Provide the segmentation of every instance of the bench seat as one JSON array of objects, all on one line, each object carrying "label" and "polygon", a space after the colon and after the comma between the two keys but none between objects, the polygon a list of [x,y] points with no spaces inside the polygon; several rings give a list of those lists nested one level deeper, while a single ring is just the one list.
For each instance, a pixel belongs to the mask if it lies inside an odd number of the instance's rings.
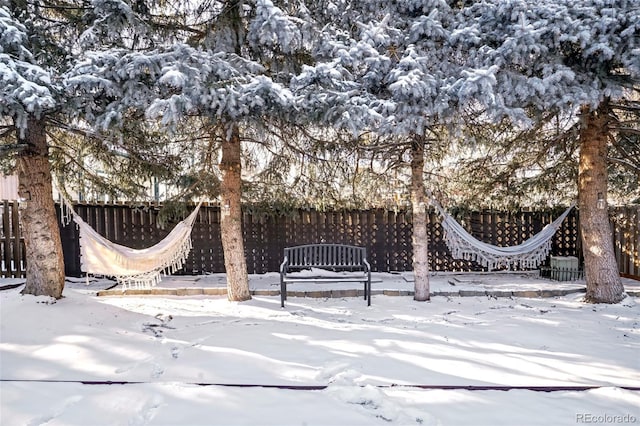
[{"label": "bench seat", "polygon": [[287,283],[313,282],[318,283],[353,282],[362,282],[364,286],[364,297],[370,307],[371,301],[371,269],[366,257],[366,249],[362,247],[339,244],[321,244],[311,244],[284,248],[284,258],[280,268],[281,302],[282,308],[287,297]]}]

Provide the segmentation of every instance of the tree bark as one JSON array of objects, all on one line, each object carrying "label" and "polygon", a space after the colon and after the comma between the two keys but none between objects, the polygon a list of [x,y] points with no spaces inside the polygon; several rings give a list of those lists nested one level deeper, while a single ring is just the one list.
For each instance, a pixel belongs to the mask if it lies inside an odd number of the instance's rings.
[{"label": "tree bark", "polygon": [[17,162],[19,183],[18,193],[23,200],[20,204],[20,214],[26,250],[26,283],[22,294],[41,295],[53,297],[57,299],[61,298],[64,287],[65,276],[62,246],[52,191],[52,179],[48,155],[48,151],[44,120],[30,117],[27,122],[27,127],[22,136],[18,130],[18,141],[27,145],[27,149],[19,155]]},{"label": "tree bark", "polygon": [[412,145],[411,173],[412,171],[411,190],[412,220],[413,226],[412,238],[413,254],[414,292],[414,300],[419,301],[426,301],[430,300],[429,268],[427,224],[424,179],[424,140],[417,135]]},{"label": "tree bark", "polygon": [[248,276],[244,248],[242,228],[241,193],[241,146],[239,130],[236,124],[229,124],[223,136],[222,153],[220,168],[222,172],[221,193],[222,204],[221,209],[221,236],[226,270],[228,299],[232,301],[242,301],[251,299],[248,282]]},{"label": "tree bark", "polygon": [[[590,111],[588,107],[584,107],[581,114],[582,124],[580,139],[580,150],[578,184],[580,223],[585,266],[586,290],[585,301],[593,303],[616,303],[624,299],[624,291],[614,253],[613,238],[610,226],[606,202],[608,177],[607,166],[607,145],[609,129],[609,112],[608,102],[604,101],[596,111]],[[599,208],[598,202],[599,197],[604,205]]]}]

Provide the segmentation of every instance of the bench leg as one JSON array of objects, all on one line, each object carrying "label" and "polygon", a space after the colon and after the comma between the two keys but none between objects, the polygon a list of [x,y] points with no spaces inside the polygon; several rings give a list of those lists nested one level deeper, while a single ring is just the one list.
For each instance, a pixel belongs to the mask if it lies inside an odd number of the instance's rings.
[{"label": "bench leg", "polygon": [[367,286],[367,290],[366,292],[367,296],[367,306],[371,306],[371,281],[370,276],[366,284]]},{"label": "bench leg", "polygon": [[281,307],[284,308],[284,303],[286,299],[286,284],[281,276],[281,281],[280,285],[281,289],[280,288],[281,296]]}]

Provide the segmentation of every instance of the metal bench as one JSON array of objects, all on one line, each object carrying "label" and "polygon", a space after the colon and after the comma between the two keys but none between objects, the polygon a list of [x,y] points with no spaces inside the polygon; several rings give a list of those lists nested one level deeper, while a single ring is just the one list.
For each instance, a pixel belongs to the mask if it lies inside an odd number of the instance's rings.
[{"label": "metal bench", "polygon": [[[284,259],[280,267],[281,303],[282,308],[287,297],[287,283],[294,282],[364,282],[364,298],[371,306],[371,269],[366,257],[366,249],[362,247],[339,244],[311,244],[284,248]],[[314,276],[310,274],[301,274],[299,272],[313,268],[336,272],[362,272],[357,274],[337,274],[333,276]]]}]

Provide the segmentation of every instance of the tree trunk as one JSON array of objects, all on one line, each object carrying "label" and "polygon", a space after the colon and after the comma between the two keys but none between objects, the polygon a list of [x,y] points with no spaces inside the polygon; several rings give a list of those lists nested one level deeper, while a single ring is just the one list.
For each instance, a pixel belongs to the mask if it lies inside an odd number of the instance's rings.
[{"label": "tree trunk", "polygon": [[228,300],[233,301],[242,301],[251,299],[248,282],[248,276],[243,242],[241,200],[241,147],[239,130],[236,124],[229,124],[223,136],[222,151],[222,157],[220,168],[222,172],[221,193],[222,204],[221,209],[221,237],[224,255],[227,282]]},{"label": "tree trunk", "polygon": [[49,296],[58,299],[62,297],[65,278],[63,253],[58,224],[52,191],[52,179],[49,162],[44,120],[30,117],[27,123],[27,128],[22,136],[18,130],[18,141],[28,146],[27,150],[20,154],[17,161],[19,181],[19,195],[23,200],[20,205],[20,214],[25,242],[26,254],[26,282],[23,294],[39,295]]},{"label": "tree trunk", "polygon": [[412,239],[413,251],[414,295],[414,300],[419,301],[430,301],[428,244],[427,224],[424,181],[424,142],[422,138],[417,136],[412,145],[412,152],[411,169],[412,173],[411,188],[412,221],[413,225]]},{"label": "tree trunk", "polygon": [[[607,167],[607,152],[609,109],[608,102],[604,101],[596,111],[591,111],[585,106],[582,111],[582,127],[580,137],[580,151],[578,185],[580,221],[585,268],[585,274],[587,290],[585,300],[592,303],[616,303],[624,299],[624,291],[614,253],[612,232],[610,226],[606,201],[608,176]],[[597,199],[601,199],[600,207]]]}]

